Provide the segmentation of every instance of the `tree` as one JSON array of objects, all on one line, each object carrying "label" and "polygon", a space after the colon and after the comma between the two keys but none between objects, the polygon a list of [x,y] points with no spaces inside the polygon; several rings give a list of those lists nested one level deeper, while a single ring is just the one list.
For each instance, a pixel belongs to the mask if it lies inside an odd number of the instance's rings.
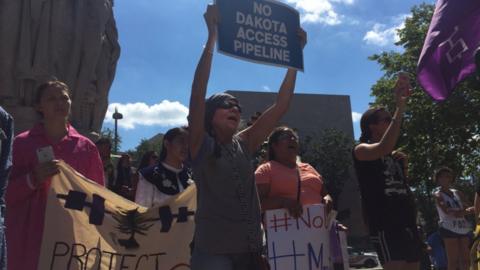
[{"label": "tree", "polygon": [[411,9],[411,16],[405,20],[405,27],[398,31],[400,39],[395,45],[403,47],[403,52],[385,52],[371,56],[371,60],[378,62],[385,73],[372,88],[371,94],[376,98],[373,105],[382,105],[392,112],[396,109],[392,93],[397,72],[404,71],[412,74],[412,80],[413,92],[409,99],[402,130],[398,145],[400,149],[409,155],[409,180],[418,201],[419,210],[425,222],[427,231],[435,227],[436,213],[432,197],[432,192],[435,187],[431,180],[434,170],[441,166],[449,166],[457,172],[459,177],[458,186],[469,187],[465,190],[470,197],[474,186],[466,183],[472,176],[478,172],[480,161],[480,83],[472,76],[459,84],[449,98],[443,102],[434,102],[423,90],[416,80],[416,68],[423,44],[434,10],[434,5],[422,4]]},{"label": "tree", "polygon": [[[105,128],[101,130],[100,136],[102,137],[109,138],[112,144],[112,152],[114,153],[118,153],[122,142],[120,135],[118,135],[117,140],[117,144],[115,144],[115,133],[112,129],[108,128]],[[115,145],[117,146],[115,149]]]},{"label": "tree", "polygon": [[158,153],[160,153],[162,146],[163,136],[159,135],[156,135],[155,137],[149,140],[149,139],[142,138],[139,144],[133,152],[132,150],[128,151],[132,158],[137,161],[137,165],[140,163],[141,159],[146,152],[150,151],[154,151]]},{"label": "tree", "polygon": [[342,132],[335,129],[328,129],[314,136],[307,136],[302,144],[302,160],[316,168],[322,176],[325,182],[326,189],[332,197],[334,202],[334,207],[336,210],[339,197],[345,183],[350,177],[350,170],[352,163],[352,149],[353,143],[352,139]]}]

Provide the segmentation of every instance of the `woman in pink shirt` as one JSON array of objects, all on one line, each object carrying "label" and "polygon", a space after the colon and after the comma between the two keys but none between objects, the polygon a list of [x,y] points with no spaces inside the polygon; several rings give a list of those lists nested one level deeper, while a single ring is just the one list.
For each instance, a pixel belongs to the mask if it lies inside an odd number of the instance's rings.
[{"label": "woman in pink shirt", "polygon": [[[58,81],[50,81],[38,86],[35,101],[35,107],[43,120],[31,129],[18,135],[15,139],[13,145],[13,167],[6,195],[7,206],[6,227],[6,234],[8,242],[8,261],[10,270],[32,270],[37,269],[41,245],[47,197],[50,187],[51,177],[59,172],[58,160],[63,160],[83,175],[101,185],[104,184],[103,166],[96,147],[91,141],[77,132],[68,122],[71,105],[68,86]],[[36,153],[40,148],[45,154],[43,158]]]},{"label": "woman in pink shirt", "polygon": [[295,217],[300,216],[302,211],[302,205],[310,205],[323,203],[327,205],[328,210],[332,204],[332,200],[325,190],[322,177],[311,165],[297,161],[297,156],[299,152],[299,142],[298,135],[291,128],[285,127],[278,127],[273,131],[269,137],[268,142],[269,161],[259,166],[255,173],[255,177],[261,203],[262,211],[273,209],[285,208],[289,210],[290,214]]}]

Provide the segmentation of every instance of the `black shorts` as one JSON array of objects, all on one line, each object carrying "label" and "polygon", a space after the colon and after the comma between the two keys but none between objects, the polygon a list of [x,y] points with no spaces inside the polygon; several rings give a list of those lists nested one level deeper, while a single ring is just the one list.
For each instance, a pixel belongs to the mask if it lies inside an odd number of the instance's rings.
[{"label": "black shorts", "polygon": [[449,238],[462,238],[466,237],[467,239],[469,236],[469,234],[459,234],[455,232],[449,230],[441,227],[439,227],[438,231],[442,239]]},{"label": "black shorts", "polygon": [[416,228],[402,228],[404,229],[386,230],[375,232],[370,235],[370,240],[377,252],[379,259],[382,264],[392,261],[405,261],[409,263],[418,262],[420,261],[423,253],[422,250],[422,243]]}]

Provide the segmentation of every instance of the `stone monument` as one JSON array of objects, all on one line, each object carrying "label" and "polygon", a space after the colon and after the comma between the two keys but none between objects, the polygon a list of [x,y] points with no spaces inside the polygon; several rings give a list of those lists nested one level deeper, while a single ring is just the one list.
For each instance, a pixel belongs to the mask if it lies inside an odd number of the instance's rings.
[{"label": "stone monument", "polygon": [[37,120],[37,116],[32,106],[36,87],[47,80],[56,79],[63,81],[70,87],[72,102],[71,124],[84,135],[99,133],[108,105],[108,93],[114,78],[117,63],[120,53],[117,30],[113,13],[113,0],[0,0],[0,104],[15,117],[16,133],[29,129]]}]

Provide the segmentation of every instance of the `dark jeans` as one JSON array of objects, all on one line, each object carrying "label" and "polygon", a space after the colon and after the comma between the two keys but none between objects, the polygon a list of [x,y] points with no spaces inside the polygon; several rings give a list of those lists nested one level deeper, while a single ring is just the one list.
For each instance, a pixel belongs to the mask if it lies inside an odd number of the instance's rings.
[{"label": "dark jeans", "polygon": [[253,261],[253,253],[227,254],[211,254],[201,251],[194,247],[193,253],[191,259],[191,269],[194,270],[254,270],[258,268]]}]

